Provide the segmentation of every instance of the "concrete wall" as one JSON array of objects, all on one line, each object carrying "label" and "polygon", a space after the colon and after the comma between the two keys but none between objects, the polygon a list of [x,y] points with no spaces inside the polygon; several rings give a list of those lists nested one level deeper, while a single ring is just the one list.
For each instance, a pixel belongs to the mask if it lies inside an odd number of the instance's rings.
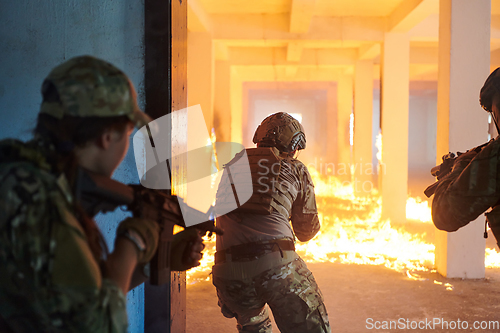
[{"label": "concrete wall", "polygon": [[210,132],[213,126],[214,91],[215,79],[214,81],[215,66],[215,62],[212,39],[210,33],[204,32],[188,32],[187,70],[187,86],[188,106],[192,106],[200,104],[204,116],[208,131]]},{"label": "concrete wall", "polygon": [[299,152],[298,158],[309,167],[314,167],[321,173],[332,175],[338,175],[339,166],[337,162],[337,137],[336,133],[337,123],[337,82],[286,82],[281,81],[275,82],[245,82],[243,86],[243,145],[247,147],[253,147],[252,139],[256,129],[265,117],[278,111],[301,114],[307,142],[306,149]]},{"label": "concrete wall", "polygon": [[230,91],[230,65],[228,61],[218,60],[215,63],[214,105],[213,112],[213,124],[218,142],[229,142],[231,138],[231,114]]},{"label": "concrete wall", "polygon": [[[423,189],[436,180],[431,176],[430,169],[435,166],[437,114],[437,93],[436,82],[432,81],[410,81],[409,116],[408,151],[408,191],[411,196],[419,196],[424,199]],[[372,164],[377,165],[375,140],[380,128],[380,89],[378,89],[380,82],[375,80],[373,94],[373,120],[372,127],[373,153]]]},{"label": "concrete wall", "polygon": [[[5,0],[0,2],[0,99],[0,138],[12,137],[25,140],[30,138],[41,100],[40,87],[43,79],[55,65],[74,56],[87,54],[99,57],[111,62],[126,72],[138,90],[141,106],[143,102],[143,49],[144,21],[143,2],[131,0],[76,0],[54,1]],[[127,306],[130,332],[143,332],[144,304],[143,287],[141,286],[129,293]],[[112,246],[117,222],[123,218],[124,214],[120,212],[97,217],[98,222],[111,248]],[[138,182],[132,149],[113,177],[124,182]]]}]

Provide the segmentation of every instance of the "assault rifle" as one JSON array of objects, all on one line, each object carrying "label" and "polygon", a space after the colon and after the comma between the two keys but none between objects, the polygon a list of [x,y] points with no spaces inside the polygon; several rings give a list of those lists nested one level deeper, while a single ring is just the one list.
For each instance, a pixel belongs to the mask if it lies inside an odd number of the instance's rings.
[{"label": "assault rifle", "polygon": [[436,166],[431,169],[432,176],[436,177],[438,181],[432,184],[425,189],[424,193],[427,197],[431,197],[435,192],[437,187],[442,179],[451,172],[453,166],[456,159],[456,155],[450,151],[447,155],[442,156],[442,164]]},{"label": "assault rifle", "polygon": [[[134,217],[147,218],[157,221],[161,227],[160,241],[157,252],[150,263],[150,282],[154,285],[160,285],[170,281],[169,259],[170,255],[169,243],[173,238],[173,228],[175,224],[186,228],[180,206],[182,199],[164,190],[154,190],[146,188],[141,185],[127,185],[107,177],[80,168],[76,188],[77,197],[83,208],[90,216],[94,216],[98,213],[112,211],[121,206],[125,206],[128,211],[132,212]],[[187,228],[195,228],[201,230],[203,234],[207,232],[222,235],[223,231],[215,226],[214,220],[210,219],[211,211],[203,213],[184,204],[183,215],[193,217],[200,221],[207,221]]]},{"label": "assault rifle", "polygon": [[[451,173],[452,169],[457,158],[464,153],[459,152],[455,155],[454,153],[450,152],[442,157],[442,163],[432,168],[431,171],[432,176],[436,177],[437,181],[429,186],[424,190],[424,194],[429,198],[436,192],[437,187],[446,176]],[[479,153],[482,149],[492,141],[489,141],[481,145],[466,151],[466,153],[473,150]]]},{"label": "assault rifle", "polygon": [[[438,181],[430,185],[424,192],[428,198],[434,194],[437,187],[446,176],[450,173],[457,158],[464,153],[458,152],[456,157],[452,152],[442,157],[443,163],[431,169],[431,174],[436,177],[437,177]],[[485,213],[486,221],[485,223],[484,238],[488,238],[488,234],[486,224],[489,226],[497,242],[497,245],[500,249],[500,201],[491,207],[492,209],[488,212]],[[476,151],[478,153],[487,145],[493,140],[467,151],[468,152],[472,150]]]}]

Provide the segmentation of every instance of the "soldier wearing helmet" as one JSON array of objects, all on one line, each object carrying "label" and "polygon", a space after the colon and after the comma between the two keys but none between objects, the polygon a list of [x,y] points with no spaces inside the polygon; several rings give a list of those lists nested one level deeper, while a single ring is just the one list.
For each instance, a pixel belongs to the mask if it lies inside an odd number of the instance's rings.
[{"label": "soldier wearing helmet", "polygon": [[[271,322],[265,304],[269,305],[279,329],[283,332],[330,332],[328,317],[319,288],[307,266],[295,251],[294,237],[304,242],[313,238],[320,229],[313,184],[306,166],[294,157],[296,151],[306,148],[306,138],[302,125],[287,113],[280,112],[269,116],[259,125],[253,138],[258,148],[245,149],[226,165],[216,199],[216,210],[227,211],[226,206],[232,202],[234,194],[230,187],[238,187],[238,197],[251,197],[235,210],[217,218],[217,224],[225,231],[223,236],[217,235],[215,261],[212,272],[213,282],[217,289],[218,303],[224,316],[237,319],[237,327],[240,332],[271,332]],[[245,152],[249,160],[252,186],[242,186],[249,177],[245,177],[245,170],[238,168],[238,161]],[[244,194],[245,188],[251,193]],[[232,186],[222,186],[226,183]]]},{"label": "soldier wearing helmet", "polygon": [[[150,120],[138,107],[134,88],[127,76],[114,66],[102,60],[88,56],[81,56],[69,60],[53,69],[42,84],[43,101],[34,133],[34,139],[26,143],[11,139],[0,142],[0,310],[0,332],[127,332],[126,293],[132,287],[144,281],[145,277],[132,278],[138,267],[148,262],[155,253],[159,236],[159,226],[155,221],[139,218],[127,218],[119,224],[113,252],[109,253],[102,235],[93,218],[81,207],[76,189],[77,171],[81,168],[110,177],[126,154],[133,126],[143,126]],[[201,238],[179,238],[178,243],[193,242],[186,254],[197,262],[201,257]],[[184,255],[178,251],[174,248],[174,255]]]},{"label": "soldier wearing helmet", "polygon": [[[432,210],[433,222],[438,229],[452,232],[468,224],[491,207],[494,209],[485,215],[489,225],[498,241],[500,240],[500,187],[496,184],[500,183],[500,141],[497,137],[489,142],[459,155],[453,162],[450,172],[442,176],[436,186],[435,194],[432,204]],[[500,115],[500,68],[498,68],[489,75],[480,92],[480,104],[486,111],[490,113],[498,130],[498,123]]]}]

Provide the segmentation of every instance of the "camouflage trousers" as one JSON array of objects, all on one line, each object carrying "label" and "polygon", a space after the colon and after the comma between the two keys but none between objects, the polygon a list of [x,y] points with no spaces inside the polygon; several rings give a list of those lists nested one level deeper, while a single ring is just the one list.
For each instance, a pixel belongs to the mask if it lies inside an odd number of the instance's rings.
[{"label": "camouflage trousers", "polygon": [[[238,332],[270,333],[272,329],[268,311],[264,305],[268,304],[272,312],[277,325],[282,333],[330,333],[330,327],[326,310],[321,292],[313,276],[301,258],[292,251],[284,251],[286,258],[280,258],[280,252],[275,252],[253,261],[244,263],[232,262],[218,264],[213,267],[213,283],[217,289],[217,293],[222,314],[228,318],[236,317],[237,321]],[[274,263],[272,268],[259,272]]]}]

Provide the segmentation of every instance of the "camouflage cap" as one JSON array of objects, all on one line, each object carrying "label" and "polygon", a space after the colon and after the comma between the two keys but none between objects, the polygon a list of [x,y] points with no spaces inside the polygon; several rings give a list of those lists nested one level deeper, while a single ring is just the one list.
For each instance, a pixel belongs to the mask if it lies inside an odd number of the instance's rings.
[{"label": "camouflage cap", "polygon": [[151,118],[141,111],[138,106],[136,92],[133,85],[125,74],[113,65],[100,59],[90,56],[80,56],[71,59],[55,67],[46,78],[42,87],[42,93],[47,83],[52,83],[55,87],[59,96],[59,101],[44,101],[41,106],[40,113],[44,113],[60,119],[65,115],[80,117],[105,117],[128,116],[138,129],[150,122]]}]

